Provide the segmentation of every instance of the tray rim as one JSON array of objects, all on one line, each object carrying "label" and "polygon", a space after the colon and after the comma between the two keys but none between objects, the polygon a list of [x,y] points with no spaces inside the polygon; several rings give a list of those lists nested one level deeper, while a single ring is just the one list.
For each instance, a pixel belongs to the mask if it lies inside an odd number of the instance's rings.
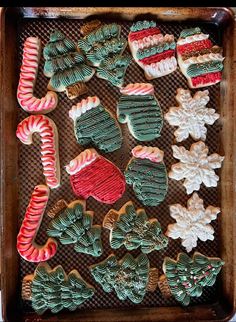
[{"label": "tray rim", "polygon": [[[134,8],[93,7],[95,8],[84,7],[76,8],[58,7],[28,8],[13,8],[18,10],[17,14],[21,15],[25,18],[42,18],[57,18],[63,16],[66,18],[76,18],[90,14],[103,14],[110,10],[116,14],[122,14],[127,19],[135,14],[150,13],[157,15],[159,19],[168,21],[175,20],[186,20],[194,13],[199,20],[211,22],[215,13],[219,14],[218,20],[220,24],[224,24],[227,15],[234,32],[234,36],[236,31],[236,24],[234,20],[235,15],[230,8],[214,7],[209,7],[205,8],[199,7],[194,8],[172,7],[160,8],[154,7]],[[210,305],[199,305],[186,308],[178,307],[157,307],[136,309],[137,314],[139,311],[139,321],[157,321],[160,317],[162,321],[173,321],[173,316],[175,316],[175,321],[179,321],[185,317],[185,319],[197,318],[210,320],[225,321],[230,319],[236,311],[236,279],[232,280],[233,293],[230,299],[230,308],[227,303],[217,303]],[[9,302],[6,301],[6,293],[8,292],[4,279],[7,269],[5,259],[7,255],[7,250],[5,247],[7,239],[5,203],[7,197],[10,197],[6,194],[7,190],[5,185],[6,165],[6,149],[5,140],[1,140],[0,145],[1,192],[0,195],[0,220],[2,236],[1,241],[1,280],[3,311],[3,318],[7,321],[13,321],[8,319]],[[100,321],[116,321],[117,317],[121,321],[137,321],[137,316],[132,315],[133,308],[129,309],[121,309],[98,309],[87,312],[82,311],[77,311],[70,315],[70,321],[97,321],[97,318],[104,318]],[[0,63],[0,85],[1,93],[6,93],[4,92],[6,84],[4,71],[7,71],[4,64],[5,58],[5,17],[9,8],[0,8],[0,52],[3,58]],[[23,320],[27,319],[27,321],[65,321],[64,318],[68,318],[67,313],[60,314],[56,317],[51,314],[46,314],[40,317],[35,314],[24,314],[19,317]],[[4,107],[5,99],[5,95],[1,95],[0,100],[0,128],[1,138],[5,138],[4,134],[5,126],[5,112]],[[232,234],[231,238],[234,256],[236,251],[235,242],[235,216],[232,219]],[[236,140],[232,145],[232,161],[236,161]],[[233,110],[236,110],[236,104],[232,94],[231,101]],[[236,260],[233,256],[232,265],[236,272]],[[232,72],[230,78],[231,85],[236,78]],[[234,55],[236,56],[236,40],[233,45],[235,51]],[[232,183],[236,183],[234,170]],[[233,210],[236,214],[236,202],[235,201]],[[234,191],[234,200],[236,200],[236,191]],[[20,321],[18,316],[14,321]],[[232,64],[236,57],[232,57]],[[233,123],[234,127],[236,129],[236,122]]]}]

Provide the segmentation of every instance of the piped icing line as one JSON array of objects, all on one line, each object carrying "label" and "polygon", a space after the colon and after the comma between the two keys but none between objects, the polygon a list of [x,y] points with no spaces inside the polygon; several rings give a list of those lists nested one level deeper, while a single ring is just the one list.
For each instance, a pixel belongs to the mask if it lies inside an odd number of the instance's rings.
[{"label": "piped icing line", "polygon": [[202,86],[202,85],[207,86],[206,84],[214,84],[220,81],[221,81],[222,77],[222,73],[220,72],[212,72],[214,73],[210,73],[206,74],[191,78],[192,85],[195,87]]},{"label": "piped icing line", "polygon": [[210,53],[208,54],[200,55],[196,57],[194,56],[187,59],[183,61],[183,65],[187,68],[189,66],[193,64],[200,63],[215,61],[223,61],[224,59],[224,58],[221,54],[217,53]]},{"label": "piped icing line", "polygon": [[177,44],[177,54],[178,52],[181,56],[182,55],[189,52],[204,49],[208,49],[212,47],[213,45],[211,41],[212,40],[206,39],[205,40],[197,41],[187,44],[181,45],[180,46],[178,41]]},{"label": "piped icing line", "polygon": [[132,42],[132,46],[133,45],[135,50],[142,49],[153,46],[158,45],[164,42],[173,42],[174,40],[174,36],[172,35],[167,34],[163,36],[164,35],[160,33],[158,34],[150,35],[141,39],[136,40]]},{"label": "piped icing line", "polygon": [[58,102],[58,98],[56,92],[48,91],[46,95],[40,99],[34,96],[34,88],[37,76],[40,57],[41,46],[41,42],[39,38],[35,37],[28,37],[24,43],[23,52],[22,64],[20,72],[20,76],[17,91],[17,98],[20,105],[25,111],[35,114],[45,114],[51,111],[56,107]]},{"label": "piped icing line", "polygon": [[209,38],[209,35],[207,34],[199,33],[201,34],[197,34],[189,36],[185,38],[182,38],[178,40],[178,45],[188,44],[196,41],[204,40]]},{"label": "piped icing line", "polygon": [[75,120],[87,111],[98,106],[100,103],[100,99],[96,96],[90,97],[90,96],[73,106],[69,112],[69,117],[75,121]]},{"label": "piped icing line", "polygon": [[82,152],[75,158],[72,160],[71,160],[69,164],[65,166],[65,168],[68,174],[72,175],[75,174],[88,165],[95,161],[99,156],[95,149],[87,149]]},{"label": "piped icing line", "polygon": [[121,89],[120,92],[125,95],[153,95],[154,93],[154,88],[152,84],[146,83],[136,83],[132,84],[129,84]]},{"label": "piped icing line", "polygon": [[174,57],[175,51],[176,50],[169,49],[171,50],[167,50],[161,53],[158,53],[154,55],[150,56],[144,58],[139,60],[143,65],[150,65],[150,64],[159,62],[168,58]]},{"label": "piped icing line", "polygon": [[139,145],[135,147],[131,150],[133,157],[138,158],[144,159],[148,159],[153,162],[161,162],[163,161],[164,153],[163,151],[156,147],[144,146]]},{"label": "piped icing line", "polygon": [[159,28],[155,27],[154,27],[134,32],[131,32],[128,37],[131,42],[135,41],[136,40],[142,39],[146,37],[160,34],[160,32]]},{"label": "piped icing line", "polygon": [[41,246],[35,243],[34,239],[36,238],[37,232],[40,226],[43,216],[49,197],[49,188],[44,185],[37,185],[34,189],[29,203],[25,213],[24,219],[17,237],[17,249],[20,255],[26,260],[32,262],[39,262],[46,261],[53,257],[57,250],[57,245],[56,241],[52,238],[48,239],[45,245]]},{"label": "piped icing line", "polygon": [[148,77],[150,78],[163,76],[175,70],[177,66],[177,62],[175,57],[173,56],[170,58],[168,58],[156,63],[153,63],[149,65],[143,65],[143,68],[147,76]]},{"label": "piped icing line", "polygon": [[45,177],[47,185],[51,188],[57,188],[60,184],[60,169],[59,160],[57,130],[55,123],[49,118],[43,115],[31,115],[18,124],[16,135],[22,143],[29,145],[33,142],[32,137],[35,132],[39,133],[41,138],[41,159],[43,167],[43,173]]}]

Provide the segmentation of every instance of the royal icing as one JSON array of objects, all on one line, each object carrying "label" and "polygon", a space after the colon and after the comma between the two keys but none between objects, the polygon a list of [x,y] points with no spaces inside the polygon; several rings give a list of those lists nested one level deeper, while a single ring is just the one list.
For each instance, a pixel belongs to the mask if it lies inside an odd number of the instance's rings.
[{"label": "royal icing", "polygon": [[22,64],[20,74],[19,82],[17,90],[17,98],[20,105],[24,110],[33,114],[45,114],[53,110],[57,105],[58,99],[56,92],[48,91],[46,95],[40,99],[34,96],[34,88],[37,76],[40,56],[41,46],[41,42],[39,38],[35,37],[28,37],[24,43],[23,52]]},{"label": "royal icing", "polygon": [[18,124],[16,135],[22,143],[29,145],[34,141],[32,139],[33,133],[39,133],[41,138],[41,159],[43,167],[43,173],[45,177],[47,185],[51,188],[57,188],[60,184],[60,172],[59,157],[58,146],[57,129],[55,123],[49,118],[43,115],[31,115]]},{"label": "royal icing", "polygon": [[134,147],[132,150],[132,155],[137,158],[146,159],[148,159],[153,162],[161,162],[163,161],[164,153],[163,151],[156,147],[144,146],[139,145],[139,146]]},{"label": "royal icing", "polygon": [[132,84],[128,84],[125,88],[124,86],[120,91],[122,94],[127,95],[149,95],[147,94],[153,95],[154,93],[154,88],[152,84],[146,83],[136,83]]},{"label": "royal icing", "polygon": [[72,105],[72,109],[69,111],[69,115],[74,121],[84,113],[89,110],[93,108],[98,106],[100,103],[100,99],[96,96],[92,96],[94,97],[88,97],[80,102],[73,106]]},{"label": "royal icing", "polygon": [[87,149],[82,152],[75,158],[69,162],[69,164],[65,166],[65,168],[68,174],[72,175],[75,174],[98,158],[99,155],[98,154],[95,149]]},{"label": "royal icing", "polygon": [[19,233],[17,237],[17,249],[20,255],[26,260],[32,262],[36,262],[47,261],[55,255],[57,248],[57,244],[55,240],[50,237],[47,242],[44,246],[37,245],[34,240],[41,223],[46,206],[48,201],[49,195],[49,190],[47,186],[41,185],[37,185],[34,189],[28,206],[26,210],[24,219],[21,226]]}]

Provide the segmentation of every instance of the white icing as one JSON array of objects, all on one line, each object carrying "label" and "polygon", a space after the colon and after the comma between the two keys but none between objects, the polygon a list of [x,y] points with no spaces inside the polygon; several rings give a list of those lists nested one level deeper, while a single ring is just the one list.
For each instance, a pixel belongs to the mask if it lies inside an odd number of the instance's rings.
[{"label": "white icing", "polygon": [[177,67],[177,62],[175,57],[173,55],[172,57],[164,59],[159,62],[150,64],[151,65],[146,65],[142,64],[142,68],[144,69],[146,76],[150,79],[157,77],[160,77],[168,74],[174,71]]},{"label": "white icing", "polygon": [[152,84],[146,83],[137,83],[133,84],[129,84],[125,87],[123,87],[120,91],[122,94],[127,95],[145,95],[149,94],[153,95],[154,93],[154,88]]},{"label": "white icing", "polygon": [[197,34],[189,36],[185,38],[182,38],[178,39],[177,44],[178,45],[182,45],[192,43],[192,42],[204,40],[209,38],[209,35],[207,34],[199,33],[201,34]]},{"label": "white icing", "polygon": [[186,60],[185,59],[182,63],[185,67],[186,68],[193,64],[199,63],[203,63],[213,61],[223,61],[224,59],[224,57],[219,53],[211,53],[207,54],[201,55],[194,57],[196,56],[191,57]]},{"label": "white icing", "polygon": [[173,42],[174,40],[174,36],[172,35],[166,34],[164,37],[163,34],[158,34],[156,35],[151,35],[147,37],[141,38],[143,39],[136,40],[132,42],[132,45],[137,52],[138,49],[142,49],[155,46],[160,44],[164,42]]},{"label": "white icing", "polygon": [[196,140],[206,140],[207,129],[205,125],[206,124],[212,125],[219,117],[219,114],[215,113],[215,110],[211,108],[207,108],[206,105],[209,101],[209,94],[208,90],[196,92],[192,98],[190,91],[179,88],[177,91],[176,99],[179,103],[179,106],[175,107],[171,107],[165,115],[165,119],[167,120],[169,124],[173,126],[177,126],[178,128],[174,133],[177,142],[180,142],[186,139],[190,136]]},{"label": "white icing", "polygon": [[94,97],[88,97],[85,99],[84,99],[76,105],[72,106],[72,108],[69,112],[69,115],[74,121],[84,113],[89,110],[96,107],[100,104],[100,99],[96,96],[92,96]]},{"label": "white icing", "polygon": [[132,149],[132,155],[137,158],[146,159],[148,159],[153,162],[161,162],[163,161],[164,153],[163,151],[156,147],[144,146],[138,145]]},{"label": "white icing", "polygon": [[169,173],[169,177],[176,180],[180,180],[185,179],[183,184],[186,188],[187,194],[191,194],[194,190],[195,191],[199,190],[202,183],[207,187],[216,187],[218,182],[219,178],[215,173],[214,169],[220,168],[224,159],[225,158],[216,153],[212,154],[208,156],[208,148],[203,141],[199,141],[191,145],[189,152],[182,146],[172,146],[173,151],[173,155],[175,158],[180,160],[180,162],[172,165]]},{"label": "white icing", "polygon": [[170,208],[170,216],[176,220],[176,223],[168,225],[166,235],[174,239],[182,238],[182,245],[186,248],[187,252],[190,252],[193,248],[197,247],[197,240],[200,239],[201,241],[212,240],[214,239],[214,229],[209,223],[217,218],[217,214],[221,211],[218,207],[208,206],[205,210],[203,200],[199,198],[198,194],[194,193],[187,203],[187,208],[186,208],[179,204],[171,205]]},{"label": "white icing", "polygon": [[69,164],[65,166],[65,168],[68,174],[72,175],[75,174],[85,167],[90,164],[98,158],[99,156],[95,149],[87,149],[82,152],[75,158],[72,160],[71,160]]}]

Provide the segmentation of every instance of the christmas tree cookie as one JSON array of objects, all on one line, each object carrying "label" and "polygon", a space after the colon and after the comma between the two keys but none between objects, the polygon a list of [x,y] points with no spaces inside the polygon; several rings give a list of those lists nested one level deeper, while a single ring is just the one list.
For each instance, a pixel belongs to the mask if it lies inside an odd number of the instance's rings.
[{"label": "christmas tree cookie", "polygon": [[114,116],[100,103],[100,99],[96,96],[92,97],[88,97],[75,105],[72,108],[69,112],[69,116],[73,119],[74,123],[74,131],[77,142],[82,145],[87,145],[91,143],[98,147],[102,151],[107,152],[111,152],[116,150],[120,148],[122,143],[122,135],[120,127]]},{"label": "christmas tree cookie", "polygon": [[81,198],[86,199],[91,196],[98,201],[103,203],[112,204],[118,200],[123,194],[125,190],[125,180],[124,176],[120,170],[111,162],[97,153],[95,149],[87,149],[82,152],[66,166],[66,170],[69,175],[70,173],[70,180],[72,188],[75,194],[76,195]]},{"label": "christmas tree cookie", "polygon": [[133,203],[129,200],[118,212],[112,209],[108,212],[104,218],[103,223],[103,227],[110,230],[110,244],[113,249],[117,249],[124,245],[127,250],[134,250],[141,246],[141,251],[144,253],[149,253],[155,250],[159,250],[167,247],[168,243],[168,239],[162,232],[161,226],[157,219],[153,218],[149,220],[144,209],[135,210]]},{"label": "christmas tree cookie", "polygon": [[40,263],[35,270],[33,274],[25,276],[22,283],[22,299],[32,301],[32,306],[36,313],[40,315],[49,310],[53,313],[57,313],[62,310],[65,309],[72,311],[76,310],[80,305],[93,296],[95,291],[94,288],[85,281],[76,270],[72,270],[67,276],[62,266],[58,265],[53,269],[46,263]]},{"label": "christmas tree cookie", "polygon": [[210,223],[211,221],[216,219],[217,215],[220,211],[219,207],[208,206],[205,210],[203,200],[199,198],[198,194],[194,193],[187,203],[187,208],[186,208],[179,204],[171,205],[170,208],[170,216],[176,220],[176,223],[168,225],[166,235],[171,238],[176,239],[181,238],[182,242],[182,246],[186,248],[187,252],[190,252],[193,248],[197,247],[197,240],[199,239],[202,241],[210,240],[214,240],[214,230]]},{"label": "christmas tree cookie", "polygon": [[61,32],[59,30],[55,30],[50,36],[50,40],[49,41],[44,48],[43,53],[45,60],[44,68],[44,72],[45,76],[50,77],[50,81],[48,85],[48,89],[58,92],[66,91],[68,98],[74,98],[86,92],[87,90],[84,84],[86,82],[92,77],[94,73],[94,69],[86,64],[84,56],[78,52],[75,45],[71,39],[67,37]]},{"label": "christmas tree cookie", "polygon": [[68,244],[74,244],[74,249],[76,252],[88,254],[96,257],[101,255],[102,253],[101,230],[101,226],[97,225],[93,225],[93,211],[86,211],[86,201],[82,200],[78,200],[69,204],[66,209],[53,219],[50,223],[48,227],[47,232],[48,236],[55,237],[59,238],[60,242],[65,245]]},{"label": "christmas tree cookie", "polygon": [[167,193],[168,187],[167,174],[165,165],[163,161],[164,152],[156,147],[152,147],[142,146],[139,145],[132,149],[132,157],[127,166],[125,172],[126,183],[132,185],[136,196],[144,205],[151,206],[156,206],[164,200]]},{"label": "christmas tree cookie", "polygon": [[126,70],[131,60],[131,56],[122,54],[125,49],[127,45],[127,41],[124,38],[120,37],[121,28],[118,24],[114,23],[108,24],[103,24],[97,20],[95,20],[87,23],[81,27],[81,32],[86,36],[84,38],[79,40],[78,43],[79,50],[85,55],[87,60],[89,64],[96,67],[96,76],[100,78],[108,80],[113,86],[121,87],[123,84]]},{"label": "christmas tree cookie", "polygon": [[162,293],[165,297],[173,296],[180,303],[185,306],[189,305],[191,297],[201,297],[204,286],[212,286],[215,282],[218,275],[224,263],[220,258],[208,257],[198,252],[195,252],[192,259],[184,253],[179,253],[176,261],[166,256],[163,263],[163,270],[164,274],[159,279],[158,285]]},{"label": "christmas tree cookie", "polygon": [[177,42],[177,56],[178,62],[180,69],[184,75],[187,79],[190,88],[198,88],[213,85],[221,81],[222,76],[223,64],[222,48],[215,46],[209,38],[209,34],[204,34],[199,27],[195,27],[197,28],[184,29],[180,34],[179,38]]},{"label": "christmas tree cookie", "polygon": [[174,36],[169,34],[163,35],[159,29],[154,21],[137,21],[131,26],[129,35],[128,36],[128,41],[131,52],[137,64],[144,70],[145,76],[148,80],[164,76],[176,70],[177,66],[177,62],[175,56],[175,52],[176,44],[174,40]]},{"label": "christmas tree cookie", "polygon": [[127,253],[121,260],[117,260],[116,256],[112,254],[107,258],[103,261],[97,264],[90,266],[90,271],[96,282],[100,284],[104,291],[108,293],[115,291],[118,298],[122,301],[128,299],[134,303],[139,304],[144,298],[145,294],[149,291],[154,292],[157,286],[158,280],[158,270],[155,268],[150,268],[150,264],[147,255],[142,254],[135,258],[130,254]]},{"label": "christmas tree cookie", "polygon": [[122,95],[119,100],[117,108],[117,116],[120,123],[127,123],[130,132],[134,137],[136,139],[140,141],[150,141],[160,136],[163,124],[163,119],[161,109],[159,104],[154,94],[154,88],[152,84],[146,83],[137,83],[133,84],[130,84],[123,88],[121,90]]}]

